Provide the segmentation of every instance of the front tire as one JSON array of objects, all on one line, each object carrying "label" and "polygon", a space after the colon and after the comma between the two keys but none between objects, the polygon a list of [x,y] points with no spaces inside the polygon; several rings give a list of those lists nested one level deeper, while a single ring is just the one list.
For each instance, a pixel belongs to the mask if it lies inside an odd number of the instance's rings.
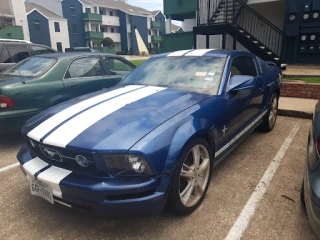
[{"label": "front tire", "polygon": [[193,140],[187,144],[178,160],[176,168],[174,172],[173,178],[168,200],[168,204],[174,212],[181,215],[185,215],[190,213],[197,209],[203,200],[205,196],[209,186],[213,164],[213,154],[209,145],[205,140],[199,138]]},{"label": "front tire", "polygon": [[272,99],[269,105],[268,110],[266,114],[263,118],[263,122],[261,123],[260,128],[263,132],[269,132],[273,130],[277,119],[278,111],[278,94],[276,93],[274,93],[272,97]]}]

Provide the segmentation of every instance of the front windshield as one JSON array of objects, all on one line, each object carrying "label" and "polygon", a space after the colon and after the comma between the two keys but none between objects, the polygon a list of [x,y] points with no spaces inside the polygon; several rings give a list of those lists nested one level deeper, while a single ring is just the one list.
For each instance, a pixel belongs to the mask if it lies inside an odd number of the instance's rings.
[{"label": "front windshield", "polygon": [[57,60],[55,58],[39,57],[32,57],[34,58],[29,58],[19,63],[12,68],[2,73],[4,75],[10,75],[26,77],[35,77],[43,74],[44,73],[54,65]]},{"label": "front windshield", "polygon": [[122,84],[127,85],[147,85],[181,89],[214,95],[217,94],[225,64],[226,58],[222,57],[167,57],[165,58],[153,58],[147,61],[137,68],[130,74],[122,80]]}]

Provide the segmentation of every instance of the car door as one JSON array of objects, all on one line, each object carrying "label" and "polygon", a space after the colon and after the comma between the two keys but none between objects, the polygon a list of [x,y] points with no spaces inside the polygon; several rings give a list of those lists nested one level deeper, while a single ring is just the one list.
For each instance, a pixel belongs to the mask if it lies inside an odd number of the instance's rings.
[{"label": "car door", "polygon": [[231,64],[229,70],[229,78],[226,84],[225,89],[224,104],[223,110],[224,112],[221,116],[221,123],[217,125],[217,128],[221,138],[221,142],[227,141],[227,140],[236,136],[242,128],[251,122],[261,106],[260,95],[256,93],[256,88],[259,86],[257,85],[251,88],[234,91],[228,91],[229,85],[230,87],[232,77],[238,75],[244,75],[251,76],[255,77],[255,85],[259,77],[255,62],[254,62],[252,57],[246,56],[239,56],[231,60]]},{"label": "car door", "polygon": [[109,69],[112,74],[121,78],[121,76],[125,74],[134,70],[135,66],[129,62],[123,59],[115,57],[110,56],[106,56],[105,58],[104,56],[104,60],[108,69]]},{"label": "car door", "polygon": [[64,77],[64,86],[71,98],[75,97],[114,86],[121,80],[121,78],[115,77],[108,72],[103,65],[99,56],[91,56],[87,57],[82,57],[74,59],[70,64],[68,68]]}]

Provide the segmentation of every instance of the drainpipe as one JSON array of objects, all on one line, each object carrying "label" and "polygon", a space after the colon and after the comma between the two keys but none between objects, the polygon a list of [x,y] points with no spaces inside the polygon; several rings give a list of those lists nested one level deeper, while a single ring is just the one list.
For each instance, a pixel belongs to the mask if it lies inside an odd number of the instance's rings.
[{"label": "drainpipe", "polygon": [[170,34],[172,31],[171,32],[172,26],[172,17],[173,16],[169,15],[167,20],[166,23],[166,34]]}]

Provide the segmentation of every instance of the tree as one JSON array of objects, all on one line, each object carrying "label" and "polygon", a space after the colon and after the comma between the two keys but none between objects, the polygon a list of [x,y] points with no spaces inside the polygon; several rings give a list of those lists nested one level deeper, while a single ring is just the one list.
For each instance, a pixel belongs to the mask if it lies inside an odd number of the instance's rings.
[{"label": "tree", "polygon": [[107,37],[103,39],[102,42],[101,42],[104,47],[115,47],[115,43],[114,42],[110,37]]},{"label": "tree", "polygon": [[2,15],[0,17],[0,30],[1,30],[11,25],[13,24],[7,20],[6,16]]}]

